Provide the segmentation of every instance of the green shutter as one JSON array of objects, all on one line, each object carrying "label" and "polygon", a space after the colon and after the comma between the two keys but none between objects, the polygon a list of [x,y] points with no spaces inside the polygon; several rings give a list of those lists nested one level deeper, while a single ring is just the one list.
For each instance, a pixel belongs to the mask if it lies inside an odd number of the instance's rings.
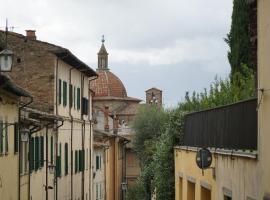
[{"label": "green shutter", "polygon": [[73,99],[73,106],[75,110],[76,108],[76,87],[74,85],[73,92],[74,93],[73,96],[74,94]]},{"label": "green shutter", "polygon": [[57,156],[56,159],[56,177],[60,177],[61,175],[61,160],[60,156]]},{"label": "green shutter", "polygon": [[34,150],[35,154],[35,171],[37,171],[39,167],[39,137],[35,137],[35,152]]},{"label": "green shutter", "polygon": [[84,172],[85,168],[85,150],[82,150],[82,169]]},{"label": "green shutter", "polygon": [[0,121],[0,154],[4,153],[3,152],[3,121]]},{"label": "green shutter", "polygon": [[71,109],[73,105],[73,87],[71,83],[69,86],[69,105]]},{"label": "green shutter", "polygon": [[14,153],[18,153],[19,149],[19,124],[17,123],[15,123],[14,128]]},{"label": "green shutter", "polygon": [[29,164],[30,174],[34,169],[34,138],[32,137],[30,137],[29,144],[29,158],[30,162]]},{"label": "green shutter", "polygon": [[65,175],[69,174],[68,173],[68,143],[65,143]]},{"label": "green shutter", "polygon": [[40,151],[41,149],[40,154],[40,166],[43,167],[44,165],[44,137],[42,136],[39,138],[41,139],[40,142],[40,149],[41,147]]},{"label": "green shutter", "polygon": [[59,158],[60,160],[59,163],[60,161],[59,165],[59,169],[60,177],[62,173],[61,169],[62,171],[62,153],[61,142],[59,145]]},{"label": "green shutter", "polygon": [[96,156],[96,170],[99,170],[99,156]]},{"label": "green shutter", "polygon": [[58,90],[58,103],[61,104],[62,94],[62,81],[63,80],[59,79]]},{"label": "green shutter", "polygon": [[79,170],[81,173],[82,169],[82,150],[79,150]]},{"label": "green shutter", "polygon": [[81,99],[80,88],[77,88],[77,110],[80,110]]},{"label": "green shutter", "polygon": [[63,81],[63,106],[66,106],[67,104],[67,82]]},{"label": "green shutter", "polygon": [[51,140],[50,145],[51,143],[50,154],[51,152],[50,156],[51,154],[51,158],[50,161],[51,159],[51,164],[53,164],[53,145],[54,147],[53,140],[53,136],[51,136]]}]

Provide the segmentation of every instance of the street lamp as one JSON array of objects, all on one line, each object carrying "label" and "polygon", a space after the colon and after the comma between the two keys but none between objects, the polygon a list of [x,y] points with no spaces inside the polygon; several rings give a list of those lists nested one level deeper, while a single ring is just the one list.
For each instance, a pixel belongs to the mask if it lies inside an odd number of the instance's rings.
[{"label": "street lamp", "polygon": [[14,53],[11,50],[5,49],[4,50],[0,52],[0,71],[3,72],[10,72],[12,68],[13,62]]},{"label": "street lamp", "polygon": [[0,52],[0,72],[10,72],[12,68],[13,62],[14,53],[12,51],[7,49],[7,43],[8,27],[8,23],[6,19],[5,37],[5,48],[4,50]]},{"label": "street lamp", "polygon": [[54,174],[55,170],[55,168],[56,166],[52,164],[48,166],[50,174]]}]

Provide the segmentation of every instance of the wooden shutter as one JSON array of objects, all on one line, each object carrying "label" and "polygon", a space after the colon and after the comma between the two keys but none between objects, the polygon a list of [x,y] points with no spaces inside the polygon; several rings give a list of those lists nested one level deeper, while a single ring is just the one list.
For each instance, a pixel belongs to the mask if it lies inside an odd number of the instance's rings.
[{"label": "wooden shutter", "polygon": [[63,80],[59,79],[58,90],[58,103],[61,104],[62,98],[62,81]]},{"label": "wooden shutter", "polygon": [[61,158],[62,157],[58,156],[56,158],[56,177],[60,177],[61,175]]},{"label": "wooden shutter", "polygon": [[50,150],[51,155],[50,153],[50,155],[51,159],[50,157],[51,163],[52,165],[53,163],[53,148],[54,150],[53,145],[54,147],[53,140],[53,136],[51,136],[50,147],[51,147]]},{"label": "wooden shutter", "polygon": [[71,83],[69,86],[69,105],[71,109],[73,105],[73,87]]},{"label": "wooden shutter", "polygon": [[79,150],[79,171],[82,171],[82,152],[83,151]]},{"label": "wooden shutter", "polygon": [[99,156],[96,156],[96,170],[99,170]]},{"label": "wooden shutter", "polygon": [[61,177],[62,171],[62,156],[61,143],[59,145],[59,159],[60,159],[59,163],[60,161],[59,166],[59,172]]},{"label": "wooden shutter", "polygon": [[67,104],[67,82],[65,81],[63,81],[63,106],[66,106]]},{"label": "wooden shutter", "polygon": [[30,162],[29,164],[30,174],[34,169],[34,138],[32,137],[30,137],[29,144],[29,158]]},{"label": "wooden shutter", "polygon": [[18,153],[19,151],[19,124],[17,123],[15,123],[14,128],[14,153]]},{"label": "wooden shutter", "polygon": [[69,174],[68,173],[68,143],[65,143],[65,175]]},{"label": "wooden shutter", "polygon": [[0,120],[0,154],[4,153],[3,152],[3,121]]},{"label": "wooden shutter", "polygon": [[80,95],[81,91],[80,93],[80,88],[77,88],[77,110],[80,110],[81,98],[81,93]]},{"label": "wooden shutter", "polygon": [[40,138],[40,166],[43,167],[44,165],[44,138],[42,135]]},{"label": "wooden shutter", "polygon": [[88,107],[89,103],[88,99],[84,98],[83,99],[82,112],[84,115],[88,115]]},{"label": "wooden shutter", "polygon": [[35,170],[37,171],[39,167],[39,137],[35,137],[35,152],[34,150],[35,154]]}]

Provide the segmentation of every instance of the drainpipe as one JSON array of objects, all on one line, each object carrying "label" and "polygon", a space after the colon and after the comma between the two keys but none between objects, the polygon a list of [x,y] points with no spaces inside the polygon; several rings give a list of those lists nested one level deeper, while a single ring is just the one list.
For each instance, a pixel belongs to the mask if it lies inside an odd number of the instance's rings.
[{"label": "drainpipe", "polygon": [[[20,164],[21,157],[20,146],[21,140],[21,136],[19,133],[19,153],[18,158],[19,156],[18,160],[19,158],[18,167],[18,200],[22,199],[21,198],[21,193],[20,195],[21,187],[20,189],[21,185],[20,187],[21,181],[20,174],[21,162]],[[26,103],[19,107],[18,115],[18,119],[19,129],[20,131],[21,123],[21,110],[25,107],[29,105],[33,102],[33,97],[28,97],[30,98],[29,102]],[[27,195],[30,196],[30,194]]]},{"label": "drainpipe", "polygon": [[[92,118],[91,118],[93,111],[93,107],[92,96],[89,90],[91,87],[91,81],[92,81],[98,78],[98,76],[95,76],[89,79],[89,81],[88,95],[89,103],[89,108],[91,108],[91,110],[89,110],[88,118],[90,125],[90,133],[89,150],[89,157],[90,155],[89,162],[90,162],[89,165],[89,199],[92,199],[92,182],[93,178],[92,167],[92,162],[93,154],[92,156],[93,150],[93,139],[92,122]],[[90,102],[90,98],[91,96],[91,100]],[[91,102],[91,106],[90,104]]]},{"label": "drainpipe", "polygon": [[[70,68],[69,73],[69,84],[68,88],[69,92],[69,105],[68,103],[69,109],[69,114],[71,126],[71,149],[70,147],[71,155],[71,199],[73,199],[73,120],[74,120],[72,115],[71,112],[72,106],[70,105],[72,105],[70,101],[71,100],[70,95],[73,96],[73,94],[70,94],[71,77],[71,71],[75,68]],[[73,102],[74,104],[74,99]]]},{"label": "drainpipe", "polygon": [[[126,183],[127,179],[126,178],[126,145],[131,142],[129,140],[125,140],[122,147],[123,155],[123,160],[122,175],[122,182],[125,183]],[[122,190],[122,199],[124,200],[125,198],[125,192],[126,191]]]},{"label": "drainpipe", "polygon": [[[82,151],[84,155],[84,159],[85,157],[85,150],[84,146],[85,134],[85,120],[83,118],[83,111],[82,113],[83,108],[83,104],[84,90],[84,81],[85,77],[82,73],[81,84],[81,91],[82,89],[81,96],[81,120],[83,120],[82,129]],[[85,176],[84,178],[85,174],[84,171],[85,166],[84,165],[86,164],[83,164],[84,168],[83,166],[82,174],[82,178],[81,182],[82,180],[81,196],[82,198],[80,199],[84,200],[84,190]]]}]

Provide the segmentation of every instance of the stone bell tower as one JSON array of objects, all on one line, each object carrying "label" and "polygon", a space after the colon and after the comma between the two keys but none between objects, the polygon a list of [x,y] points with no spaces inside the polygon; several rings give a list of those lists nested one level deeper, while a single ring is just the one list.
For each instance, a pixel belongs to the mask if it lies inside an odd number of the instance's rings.
[{"label": "stone bell tower", "polygon": [[158,107],[159,108],[163,107],[162,106],[162,90],[160,90],[156,88],[151,88],[147,90],[146,91],[146,103],[149,104],[156,104]]}]

